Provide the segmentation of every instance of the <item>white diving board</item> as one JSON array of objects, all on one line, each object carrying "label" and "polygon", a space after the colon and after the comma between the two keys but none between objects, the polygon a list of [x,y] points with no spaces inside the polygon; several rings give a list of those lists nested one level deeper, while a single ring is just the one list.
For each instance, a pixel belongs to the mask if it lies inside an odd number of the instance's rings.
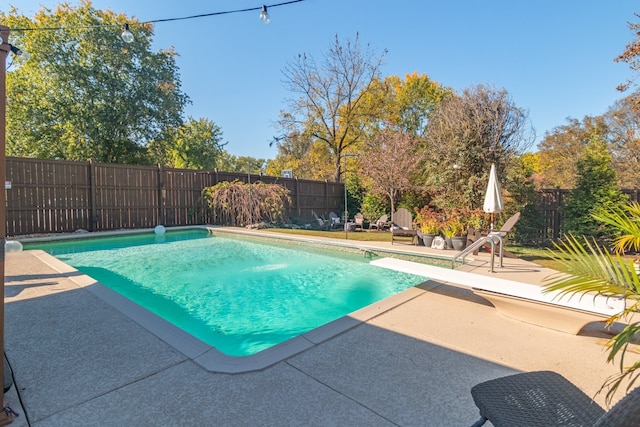
[{"label": "white diving board", "polygon": [[412,274],[441,282],[450,282],[470,289],[475,293],[490,301],[500,313],[508,317],[567,333],[577,334],[587,324],[594,321],[602,321],[622,312],[625,307],[625,300],[595,295],[562,295],[558,292],[543,293],[540,286],[521,282],[428,265],[394,258],[381,258],[370,262],[371,265]]}]

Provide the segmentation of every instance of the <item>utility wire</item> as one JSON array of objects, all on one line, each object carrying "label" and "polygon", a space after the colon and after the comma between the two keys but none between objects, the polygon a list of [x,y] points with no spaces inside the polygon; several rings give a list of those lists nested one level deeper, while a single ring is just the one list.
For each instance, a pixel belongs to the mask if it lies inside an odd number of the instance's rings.
[{"label": "utility wire", "polygon": [[[144,21],[137,24],[129,24],[132,25],[139,25],[186,20],[221,15],[261,10],[263,6],[249,8],[201,14],[182,17],[160,19]],[[11,28],[10,32],[23,31],[51,31],[69,29],[85,29],[105,27],[121,27],[123,24],[105,24],[103,25],[80,26],[64,27],[43,27]],[[301,2],[306,0],[290,0],[290,1],[269,5],[264,5],[268,8],[278,7]]]},{"label": "utility wire", "polygon": [[[174,21],[191,19],[227,14],[245,12],[253,11],[262,10],[262,6],[257,7],[249,8],[229,11],[217,12],[188,16],[187,17],[171,18],[154,20],[142,22],[141,24],[153,23]],[[291,0],[291,1],[270,5],[266,5],[267,8],[270,8],[287,5],[304,1],[306,0]]]}]

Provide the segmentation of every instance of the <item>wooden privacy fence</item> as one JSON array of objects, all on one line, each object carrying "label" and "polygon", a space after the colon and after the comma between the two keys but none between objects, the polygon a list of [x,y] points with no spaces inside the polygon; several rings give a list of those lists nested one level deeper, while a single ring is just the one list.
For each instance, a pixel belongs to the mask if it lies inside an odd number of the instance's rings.
[{"label": "wooden privacy fence", "polygon": [[290,191],[292,202],[287,215],[304,219],[313,219],[312,210],[319,215],[327,215],[330,211],[341,212],[344,198],[344,187],[342,183],[293,179],[258,175],[212,171],[199,171],[147,166],[123,165],[7,157],[7,236],[47,233],[72,232],[80,229],[95,231],[154,227],[160,223],[167,226],[204,224],[208,221],[201,197],[202,189],[223,181],[233,181],[275,183],[282,185]]},{"label": "wooden privacy fence", "polygon": [[[210,222],[202,205],[201,193],[203,188],[227,181],[278,183],[290,191],[292,203],[287,214],[291,219],[312,220],[312,211],[326,217],[330,211],[340,213],[344,208],[344,187],[342,183],[294,179],[248,174],[212,171],[199,171],[148,166],[123,165],[7,157],[7,236],[49,233],[73,232],[80,229],[95,231],[154,227],[159,224],[170,226],[204,224]],[[544,223],[538,234],[541,239],[558,239],[562,220],[559,208],[569,191],[564,189],[551,189],[538,191],[538,209]],[[640,201],[640,190],[623,190],[634,201]]]},{"label": "wooden privacy fence", "polygon": [[[560,207],[571,190],[563,189],[545,189],[537,191],[538,199],[538,208],[543,221],[543,227],[539,233],[540,237],[544,239],[556,239],[560,238],[562,218]],[[636,189],[623,189],[622,191],[629,196],[629,201],[640,201],[640,190]]]}]

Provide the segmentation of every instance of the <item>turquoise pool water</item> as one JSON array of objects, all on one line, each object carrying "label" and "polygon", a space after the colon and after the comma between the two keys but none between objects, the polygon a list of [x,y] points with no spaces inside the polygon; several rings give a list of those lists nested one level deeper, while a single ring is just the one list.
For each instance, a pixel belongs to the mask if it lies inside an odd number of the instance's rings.
[{"label": "turquoise pool water", "polygon": [[214,235],[204,230],[167,232],[161,237],[150,234],[25,245],[25,249],[42,249],[228,355],[237,356],[251,355],[346,315],[422,282],[424,278],[371,266],[361,254],[319,249],[300,244],[268,243],[263,240],[230,237],[225,233]]}]

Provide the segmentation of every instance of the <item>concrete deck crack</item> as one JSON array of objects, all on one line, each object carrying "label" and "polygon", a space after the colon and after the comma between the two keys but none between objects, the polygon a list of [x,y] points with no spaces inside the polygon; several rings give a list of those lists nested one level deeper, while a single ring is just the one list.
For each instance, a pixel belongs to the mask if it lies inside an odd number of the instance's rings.
[{"label": "concrete deck crack", "polygon": [[289,361],[285,361],[286,364],[307,377],[327,388],[331,390],[341,396],[353,402],[359,406],[367,410],[381,418],[387,421],[391,424],[396,426],[400,426],[400,425],[359,401],[352,397],[346,394],[332,386],[322,381],[310,374],[294,365]]}]

